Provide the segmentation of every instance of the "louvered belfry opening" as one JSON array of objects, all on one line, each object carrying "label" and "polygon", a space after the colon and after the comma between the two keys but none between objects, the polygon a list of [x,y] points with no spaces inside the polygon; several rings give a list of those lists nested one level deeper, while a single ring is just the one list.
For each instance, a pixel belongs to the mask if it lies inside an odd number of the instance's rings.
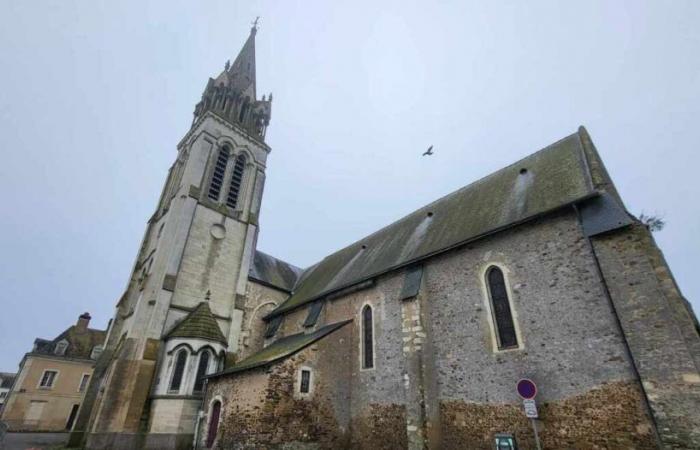
[{"label": "louvered belfry opening", "polygon": [[517,347],[518,343],[511,309],[503,273],[498,267],[491,267],[487,273],[487,277],[489,292],[491,299],[493,314],[497,332],[499,348],[503,349]]},{"label": "louvered belfry opening", "polygon": [[223,184],[227,165],[230,153],[228,147],[222,147],[219,152],[210,184],[208,195],[209,198],[215,201],[219,199],[220,194]]},{"label": "louvered belfry opening", "polygon": [[239,154],[236,159],[232,175],[231,177],[229,190],[226,203],[229,207],[235,209],[238,203],[238,199],[241,188],[245,168],[246,158],[244,154]]}]

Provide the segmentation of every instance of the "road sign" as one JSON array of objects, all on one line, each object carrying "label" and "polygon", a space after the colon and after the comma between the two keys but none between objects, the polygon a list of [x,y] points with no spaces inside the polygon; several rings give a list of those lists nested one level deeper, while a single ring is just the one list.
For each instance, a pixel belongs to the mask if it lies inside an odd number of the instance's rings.
[{"label": "road sign", "polygon": [[525,412],[526,417],[533,419],[538,418],[538,413],[536,403],[534,399],[524,399],[523,404]]},{"label": "road sign", "polygon": [[537,392],[537,388],[535,384],[532,380],[524,378],[518,381],[516,388],[519,395],[524,399],[532,399],[536,396]]}]

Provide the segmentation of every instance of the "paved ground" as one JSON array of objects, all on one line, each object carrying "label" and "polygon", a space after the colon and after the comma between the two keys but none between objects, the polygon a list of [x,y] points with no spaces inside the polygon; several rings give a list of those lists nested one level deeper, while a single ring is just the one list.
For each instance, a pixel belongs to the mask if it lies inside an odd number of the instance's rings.
[{"label": "paved ground", "polygon": [[68,441],[69,433],[6,433],[4,440],[4,446],[0,446],[4,450],[15,450],[38,449],[43,450],[61,448]]}]

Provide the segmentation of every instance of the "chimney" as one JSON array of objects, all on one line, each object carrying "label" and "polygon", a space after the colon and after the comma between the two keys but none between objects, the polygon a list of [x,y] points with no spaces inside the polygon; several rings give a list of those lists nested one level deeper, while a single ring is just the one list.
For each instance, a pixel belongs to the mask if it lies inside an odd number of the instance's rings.
[{"label": "chimney", "polygon": [[90,313],[86,312],[81,315],[80,315],[76,324],[76,328],[80,331],[86,331],[91,318]]}]

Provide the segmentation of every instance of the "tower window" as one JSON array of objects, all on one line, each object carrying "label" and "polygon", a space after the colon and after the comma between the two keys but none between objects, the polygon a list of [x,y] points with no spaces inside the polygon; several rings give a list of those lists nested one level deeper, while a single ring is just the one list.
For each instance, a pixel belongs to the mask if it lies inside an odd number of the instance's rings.
[{"label": "tower window", "polygon": [[229,149],[226,147],[222,147],[218,155],[214,168],[209,188],[208,197],[216,202],[219,198],[223,184],[226,168],[229,157]]},{"label": "tower window", "polygon": [[373,350],[374,345],[373,338],[373,315],[372,308],[367,304],[362,310],[362,369],[369,369],[374,367],[374,357]]},{"label": "tower window", "polygon": [[495,326],[499,349],[506,349],[518,346],[518,342],[513,318],[504,277],[502,270],[494,266],[489,268],[486,274],[489,295],[490,297],[492,314]]},{"label": "tower window", "polygon": [[238,203],[238,199],[241,188],[245,168],[246,160],[245,155],[241,154],[236,158],[232,175],[231,177],[229,190],[226,203],[230,207],[235,209]]},{"label": "tower window", "polygon": [[301,371],[300,386],[300,393],[309,393],[310,389],[311,371],[307,369],[302,369]]},{"label": "tower window", "polygon": [[208,367],[209,366],[210,352],[205,350],[200,356],[196,376],[193,392],[200,392],[203,390],[204,382],[205,381],[204,377],[207,373]]},{"label": "tower window", "polygon": [[182,381],[187,361],[187,352],[185,349],[181,349],[177,354],[176,359],[175,366],[172,377],[169,390],[173,392],[179,393],[180,388]]}]

